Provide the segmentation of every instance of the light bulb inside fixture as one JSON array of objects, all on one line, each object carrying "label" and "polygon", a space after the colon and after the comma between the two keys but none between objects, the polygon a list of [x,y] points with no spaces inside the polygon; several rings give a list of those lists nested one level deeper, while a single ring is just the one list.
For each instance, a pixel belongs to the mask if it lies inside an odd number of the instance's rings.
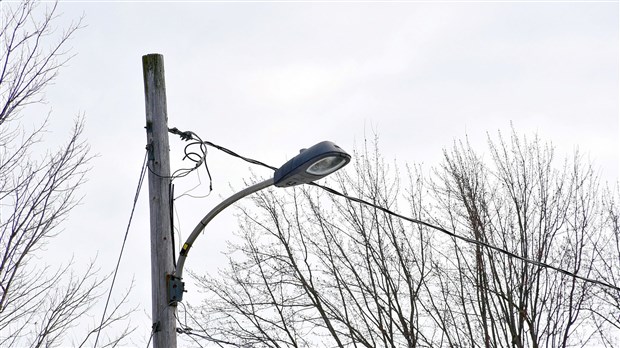
[{"label": "light bulb inside fixture", "polygon": [[306,170],[307,173],[318,176],[324,176],[329,174],[337,170],[343,166],[347,162],[346,158],[339,156],[330,156],[319,160],[309,166]]}]

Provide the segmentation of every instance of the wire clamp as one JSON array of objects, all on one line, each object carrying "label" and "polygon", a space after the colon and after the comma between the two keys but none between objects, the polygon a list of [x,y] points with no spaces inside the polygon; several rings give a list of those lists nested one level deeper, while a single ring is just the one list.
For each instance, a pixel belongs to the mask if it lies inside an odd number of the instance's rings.
[{"label": "wire clamp", "polygon": [[146,149],[148,154],[148,159],[149,161],[153,161],[155,160],[154,149],[153,143],[149,143],[146,145]]},{"label": "wire clamp", "polygon": [[182,140],[187,141],[191,140],[195,140],[193,136],[191,131],[186,131],[184,132],[175,127],[171,128],[169,128],[169,132],[176,135],[179,135]]},{"label": "wire clamp", "polygon": [[159,322],[154,322],[152,325],[152,333],[155,333],[161,331],[160,326],[160,322],[158,321]]}]

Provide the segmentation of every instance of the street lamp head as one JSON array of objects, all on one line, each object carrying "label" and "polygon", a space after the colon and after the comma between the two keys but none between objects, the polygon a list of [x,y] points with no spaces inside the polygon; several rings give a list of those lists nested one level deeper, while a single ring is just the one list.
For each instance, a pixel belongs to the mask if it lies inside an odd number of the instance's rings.
[{"label": "street lamp head", "polygon": [[307,149],[303,149],[299,154],[287,162],[274,172],[274,185],[278,187],[288,187],[312,182],[322,178],[334,172],[349,163],[351,156],[334,143],[327,141],[323,141]]}]

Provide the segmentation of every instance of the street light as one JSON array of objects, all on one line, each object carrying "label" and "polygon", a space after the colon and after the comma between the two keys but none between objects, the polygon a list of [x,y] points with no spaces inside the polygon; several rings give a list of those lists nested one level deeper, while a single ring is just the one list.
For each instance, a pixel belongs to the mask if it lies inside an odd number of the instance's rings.
[{"label": "street light", "polygon": [[184,284],[182,280],[184,264],[189,250],[196,239],[210,221],[224,209],[240,199],[248,195],[273,185],[277,187],[289,187],[313,182],[326,176],[336,171],[350,162],[350,155],[333,143],[328,141],[323,141],[307,149],[302,149],[299,154],[274,171],[273,177],[246,188],[234,194],[213,208],[196,226],[182,247],[174,273],[168,278],[168,301],[171,306],[182,300],[184,289]]}]

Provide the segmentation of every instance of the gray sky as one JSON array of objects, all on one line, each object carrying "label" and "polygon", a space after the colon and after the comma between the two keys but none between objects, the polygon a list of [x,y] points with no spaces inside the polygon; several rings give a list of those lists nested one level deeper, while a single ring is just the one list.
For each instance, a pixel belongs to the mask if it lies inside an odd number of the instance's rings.
[{"label": "gray sky", "polygon": [[[48,254],[58,262],[74,256],[78,263],[97,255],[103,272],[112,271],[119,252],[145,150],[144,107],[141,55],[160,52],[165,58],[169,125],[198,133],[203,138],[277,167],[301,149],[322,140],[331,140],[351,151],[366,138],[378,134],[383,155],[402,164],[423,162],[427,170],[440,160],[442,149],[467,134],[474,147],[483,151],[487,132],[510,132],[511,121],[517,132],[532,136],[534,132],[556,145],[559,156],[567,155],[576,147],[593,161],[604,179],[616,183],[619,171],[619,69],[618,3],[519,2],[373,3],[305,3],[103,2],[61,2],[59,26],[84,14],[86,27],[77,33],[70,44],[77,55],[65,68],[46,95],[53,112],[51,141],[67,136],[73,117],[82,111],[87,116],[86,135],[98,157],[83,191],[85,198],[65,226],[65,233],[48,246]],[[131,300],[142,308],[133,321],[141,327],[133,343],[145,345],[150,329],[150,283],[147,190],[144,186],[132,227],[114,296],[118,298],[133,276],[137,280]],[[208,158],[213,177],[214,192],[206,199],[181,198],[176,204],[183,239],[209,209],[243,185],[250,176],[250,166],[212,149]],[[188,269],[215,273],[228,237],[237,226],[232,208],[214,221],[193,248],[186,265]],[[173,170],[181,167],[182,142],[171,137]],[[195,185],[198,178],[194,176],[176,183],[177,194]],[[197,305],[201,297],[189,283],[186,301]],[[253,167],[255,175],[269,176],[265,169]],[[207,193],[205,184],[192,192],[198,195]],[[100,317],[99,308],[92,320]]]}]

